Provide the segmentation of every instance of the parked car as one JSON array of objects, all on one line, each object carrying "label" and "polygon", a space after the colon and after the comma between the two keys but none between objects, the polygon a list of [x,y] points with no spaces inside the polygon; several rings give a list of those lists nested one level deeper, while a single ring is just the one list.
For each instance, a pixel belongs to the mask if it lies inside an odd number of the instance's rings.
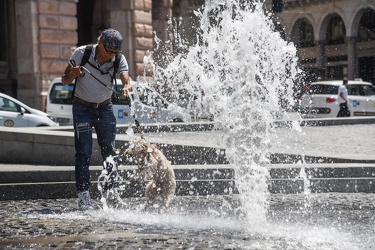
[{"label": "parked car", "polygon": [[[302,95],[300,108],[301,116],[305,118],[313,118],[336,117],[339,110],[338,95],[338,89],[341,84],[342,86],[342,80],[335,80],[333,81],[326,81],[314,82],[308,85],[306,93]],[[359,80],[354,81],[348,81],[347,90],[348,88],[348,97],[349,101],[348,106],[351,116],[375,116],[375,87],[372,83]]]},{"label": "parked car", "polygon": [[[139,123],[158,123],[181,122],[187,122],[191,121],[188,111],[174,104],[170,103],[154,90],[150,87],[134,81],[131,81],[133,92],[131,93],[134,103],[135,113]],[[46,101],[46,112],[51,115],[55,116],[61,125],[69,125],[73,124],[72,107],[72,99],[74,84],[67,85],[63,85],[60,78],[55,78],[52,82],[49,88]],[[117,120],[117,124],[128,124],[133,122],[134,120],[131,113],[130,100],[121,98],[114,93],[112,96],[112,101],[114,109],[114,113]],[[117,82],[117,92],[122,93],[122,84],[119,79]]]},{"label": "parked car", "polygon": [[54,117],[43,112],[39,110],[32,108],[12,97],[2,93],[0,93],[0,126],[11,127],[30,127],[53,126],[59,126],[59,125]]}]

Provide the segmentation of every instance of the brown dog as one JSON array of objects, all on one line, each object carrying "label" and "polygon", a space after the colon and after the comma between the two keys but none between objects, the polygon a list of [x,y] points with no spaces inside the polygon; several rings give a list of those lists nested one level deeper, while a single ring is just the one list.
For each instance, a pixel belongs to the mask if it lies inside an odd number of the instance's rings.
[{"label": "brown dog", "polygon": [[142,139],[140,141],[135,141],[125,150],[124,155],[128,160],[137,163],[141,178],[145,181],[150,180],[146,187],[145,194],[146,199],[145,210],[149,209],[153,205],[155,204],[157,198],[161,198],[162,203],[159,210],[162,211],[167,208],[175,193],[176,185],[175,177],[173,169],[170,163],[162,152],[156,148],[156,144],[151,144]]}]

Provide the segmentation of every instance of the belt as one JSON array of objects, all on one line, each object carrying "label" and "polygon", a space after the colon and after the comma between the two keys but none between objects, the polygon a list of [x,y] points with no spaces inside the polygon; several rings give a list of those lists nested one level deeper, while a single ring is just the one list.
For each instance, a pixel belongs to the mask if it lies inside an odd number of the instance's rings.
[{"label": "belt", "polygon": [[94,103],[88,102],[82,99],[75,96],[74,95],[73,101],[78,103],[83,104],[87,106],[94,107],[92,108],[97,108],[103,105],[111,103],[111,99],[108,99],[101,103]]}]

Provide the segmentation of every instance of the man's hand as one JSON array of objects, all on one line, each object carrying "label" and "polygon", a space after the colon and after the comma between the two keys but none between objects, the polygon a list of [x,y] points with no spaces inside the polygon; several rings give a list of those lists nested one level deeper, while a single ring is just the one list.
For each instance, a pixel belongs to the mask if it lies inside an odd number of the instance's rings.
[{"label": "man's hand", "polygon": [[69,74],[75,78],[78,77],[83,73],[80,66],[74,66],[76,67],[72,67],[70,72]]},{"label": "man's hand", "polygon": [[122,94],[122,98],[126,99],[129,98],[129,92],[133,91],[132,90],[132,87],[130,82],[130,78],[129,77],[128,72],[123,72],[120,74],[120,78],[121,80],[123,85]]},{"label": "man's hand", "polygon": [[129,94],[130,90],[127,88],[123,88],[122,91],[122,98],[125,99],[129,98]]},{"label": "man's hand", "polygon": [[68,85],[68,84],[72,83],[75,78],[80,76],[82,73],[80,66],[75,66],[73,67],[72,65],[68,64],[63,75],[62,76],[62,82],[64,85]]}]

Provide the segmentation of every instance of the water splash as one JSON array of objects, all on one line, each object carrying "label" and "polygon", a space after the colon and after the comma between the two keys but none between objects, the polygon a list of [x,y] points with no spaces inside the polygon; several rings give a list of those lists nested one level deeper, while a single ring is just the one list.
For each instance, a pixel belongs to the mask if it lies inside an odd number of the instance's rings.
[{"label": "water splash", "polygon": [[[269,174],[265,167],[269,162],[270,147],[271,143],[270,136],[273,132],[271,124],[285,103],[293,104],[292,95],[293,81],[298,74],[296,51],[295,47],[283,40],[278,32],[274,31],[274,26],[270,18],[264,11],[262,1],[254,1],[242,5],[243,1],[229,0],[220,5],[215,1],[207,1],[203,9],[195,13],[200,19],[200,32],[197,37],[197,43],[187,49],[188,53],[178,54],[166,68],[155,67],[155,78],[166,81],[169,89],[186,89],[204,101],[203,105],[207,106],[215,118],[218,134],[222,139],[222,144],[226,151],[226,155],[231,165],[235,169],[236,185],[241,196],[242,208],[249,223],[264,221],[266,217]],[[206,94],[203,99],[202,93]]]}]

